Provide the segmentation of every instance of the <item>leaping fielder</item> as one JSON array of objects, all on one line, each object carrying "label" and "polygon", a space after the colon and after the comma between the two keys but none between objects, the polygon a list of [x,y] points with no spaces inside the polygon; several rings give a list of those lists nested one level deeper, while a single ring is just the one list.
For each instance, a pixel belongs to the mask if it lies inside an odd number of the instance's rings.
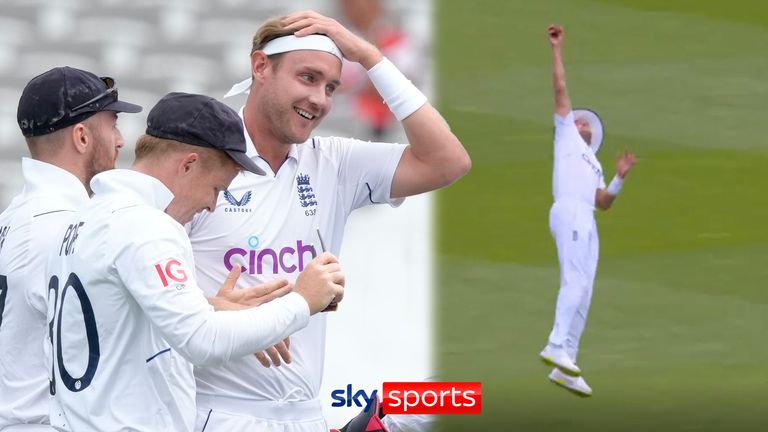
[{"label": "leaping fielder", "polygon": [[592,390],[581,375],[581,370],[576,363],[580,338],[584,329],[590,305],[598,259],[599,244],[597,228],[594,216],[595,207],[605,210],[609,209],[621,190],[625,177],[636,161],[634,154],[626,150],[617,160],[616,174],[606,189],[602,167],[595,155],[602,144],[603,130],[600,118],[595,112],[585,109],[572,110],[567,90],[561,50],[564,34],[561,26],[549,26],[548,36],[553,56],[553,85],[555,98],[553,190],[554,202],[550,211],[550,229],[556,243],[560,273],[560,288],[557,300],[554,326],[549,336],[548,344],[540,354],[542,360],[554,368],[548,377],[552,382],[578,395],[587,397],[592,395]]}]

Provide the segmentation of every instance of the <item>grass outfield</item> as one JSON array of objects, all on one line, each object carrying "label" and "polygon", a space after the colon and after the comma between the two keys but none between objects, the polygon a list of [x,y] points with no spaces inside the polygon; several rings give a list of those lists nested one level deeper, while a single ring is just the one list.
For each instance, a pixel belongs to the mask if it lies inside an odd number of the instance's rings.
[{"label": "grass outfield", "polygon": [[[483,416],[445,417],[438,430],[593,431],[694,431],[765,430],[768,419],[768,285],[768,235],[766,105],[768,98],[768,14],[763,1],[721,0],[534,0],[442,0],[436,1],[437,69],[441,111],[468,148],[474,163],[472,173],[439,196],[438,369],[443,380],[478,380],[483,382]],[[554,246],[548,232],[547,215],[551,200],[552,99],[550,50],[544,31],[549,23],[562,23],[566,28],[565,57],[569,89],[574,105],[594,107],[606,122],[606,142],[600,155],[608,182],[614,173],[614,155],[626,144],[641,157],[613,210],[597,216],[602,248],[592,307],[579,361],[596,396],[581,400],[550,384],[537,357],[551,328],[558,278]]]}]

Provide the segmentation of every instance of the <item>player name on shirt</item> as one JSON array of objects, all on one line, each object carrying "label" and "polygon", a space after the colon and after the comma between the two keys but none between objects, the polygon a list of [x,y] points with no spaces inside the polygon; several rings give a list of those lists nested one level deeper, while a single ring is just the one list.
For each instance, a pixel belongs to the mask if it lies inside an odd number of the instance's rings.
[{"label": "player name on shirt", "polygon": [[10,226],[0,226],[0,251],[1,251],[8,233],[10,229]]},{"label": "player name on shirt", "polygon": [[63,252],[65,256],[69,256],[75,252],[74,246],[76,241],[78,237],[78,232],[80,228],[84,225],[84,222],[77,222],[77,223],[69,225],[65,233],[60,249],[59,256],[61,256]]}]

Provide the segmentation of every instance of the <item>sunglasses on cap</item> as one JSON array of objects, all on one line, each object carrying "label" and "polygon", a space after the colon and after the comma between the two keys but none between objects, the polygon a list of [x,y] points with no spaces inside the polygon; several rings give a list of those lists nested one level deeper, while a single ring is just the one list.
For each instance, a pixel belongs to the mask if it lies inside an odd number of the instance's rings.
[{"label": "sunglasses on cap", "polygon": [[[109,96],[115,102],[118,98],[118,89],[115,85],[115,80],[110,77],[100,77],[107,87],[105,91],[89,100],[75,107],[70,110],[70,116],[74,116],[80,114],[100,109],[96,102],[97,102]],[[95,104],[95,106],[90,106]]]}]

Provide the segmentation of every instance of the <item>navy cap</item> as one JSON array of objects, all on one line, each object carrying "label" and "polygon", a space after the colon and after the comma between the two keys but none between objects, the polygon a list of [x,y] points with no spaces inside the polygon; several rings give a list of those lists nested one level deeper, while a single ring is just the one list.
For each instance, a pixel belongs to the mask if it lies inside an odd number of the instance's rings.
[{"label": "navy cap", "polygon": [[103,111],[137,113],[143,110],[141,106],[118,100],[118,92],[111,77],[99,77],[90,72],[70,67],[57,67],[33,78],[25,87],[19,100],[17,112],[17,121],[22,133],[26,137],[45,135],[83,121],[96,113]]},{"label": "navy cap", "polygon": [[163,97],[150,111],[147,120],[146,134],[160,138],[173,140],[187,144],[216,149],[226,152],[229,156],[246,170],[259,175],[266,175],[246,153],[246,145],[242,120],[236,112],[223,103],[211,97],[195,94],[172,92]]}]

